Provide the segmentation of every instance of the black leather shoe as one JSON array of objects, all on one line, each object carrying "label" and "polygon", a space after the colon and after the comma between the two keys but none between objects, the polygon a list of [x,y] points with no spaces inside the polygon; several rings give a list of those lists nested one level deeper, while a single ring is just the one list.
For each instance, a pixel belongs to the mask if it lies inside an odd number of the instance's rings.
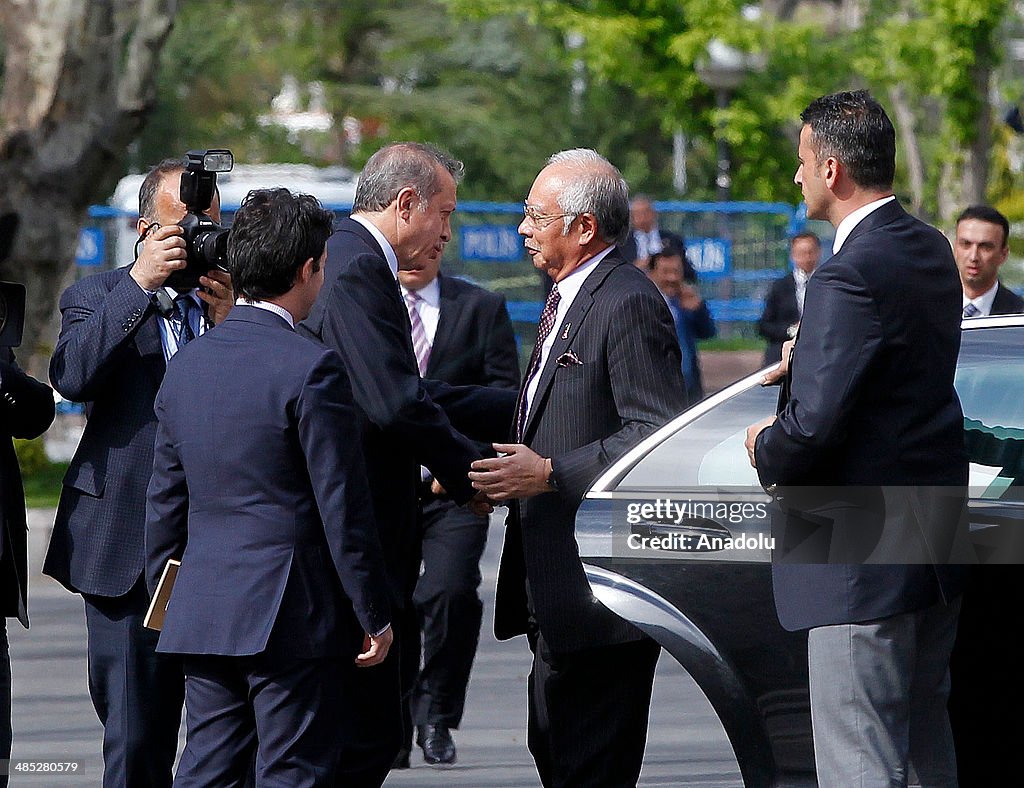
[{"label": "black leather shoe", "polygon": [[409,748],[403,747],[396,756],[391,768],[401,770],[410,768],[410,757],[411,751]]},{"label": "black leather shoe", "polygon": [[425,763],[436,765],[450,765],[456,763],[457,757],[456,747],[449,730],[447,726],[442,724],[429,724],[417,726],[417,743],[423,750]]}]

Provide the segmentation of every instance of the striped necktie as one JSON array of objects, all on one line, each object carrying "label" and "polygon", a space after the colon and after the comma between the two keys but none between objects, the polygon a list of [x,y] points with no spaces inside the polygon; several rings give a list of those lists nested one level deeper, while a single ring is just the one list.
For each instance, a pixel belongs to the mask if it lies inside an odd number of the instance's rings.
[{"label": "striped necktie", "polygon": [[418,305],[423,299],[418,292],[408,291],[405,297],[406,306],[408,310],[411,327],[411,335],[418,368],[420,375],[425,376],[431,350],[425,327],[419,312]]},{"label": "striped necktie", "polygon": [[516,415],[516,436],[517,442],[522,440],[527,414],[526,392],[533,377],[536,373],[540,364],[543,344],[553,328],[561,296],[558,290],[557,284],[553,284],[547,298],[539,320],[537,338],[530,359],[517,406]]},{"label": "striped necktie", "polygon": [[963,318],[969,318],[974,317],[980,314],[981,310],[973,303],[969,302],[963,309]]}]

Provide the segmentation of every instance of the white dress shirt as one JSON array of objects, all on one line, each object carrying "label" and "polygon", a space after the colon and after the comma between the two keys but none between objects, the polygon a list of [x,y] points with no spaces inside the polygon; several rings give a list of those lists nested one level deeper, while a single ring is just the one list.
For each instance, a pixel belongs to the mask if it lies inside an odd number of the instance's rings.
[{"label": "white dress shirt", "polygon": [[646,232],[639,230],[635,230],[634,234],[637,246],[637,258],[649,257],[654,254],[660,253],[664,249],[664,245],[660,235],[659,228],[656,227],[650,231]]},{"label": "white dress shirt", "polygon": [[859,208],[844,218],[837,228],[833,244],[833,255],[838,252],[855,227],[866,217],[879,208],[895,199],[895,195],[890,195],[867,204]]},{"label": "white dress shirt", "polygon": [[271,312],[277,315],[287,322],[290,327],[294,328],[294,319],[290,312],[286,309],[277,304],[266,301],[249,301],[239,296],[236,300],[236,305],[246,305],[251,306]]},{"label": "white dress shirt", "polygon": [[371,234],[381,247],[393,276],[397,279],[399,267],[396,253],[388,241],[378,228],[366,219],[355,213],[350,218],[365,227]]},{"label": "white dress shirt", "polygon": [[542,345],[540,359],[534,374],[527,384],[524,407],[526,408],[526,419],[528,419],[542,371],[545,367],[551,349],[561,330],[562,323],[576,296],[587,278],[597,266],[615,247],[608,247],[583,264],[557,284],[560,299],[557,307],[554,325]]},{"label": "white dress shirt", "polygon": [[795,283],[795,297],[798,309],[798,314],[802,316],[804,305],[807,284],[812,274],[804,271],[801,268],[794,266],[793,272],[793,276]]},{"label": "white dress shirt", "polygon": [[991,315],[991,310],[999,285],[998,280],[991,288],[981,295],[973,299],[968,298],[964,293],[962,308],[966,308],[967,304],[973,304],[979,311],[976,317]]}]

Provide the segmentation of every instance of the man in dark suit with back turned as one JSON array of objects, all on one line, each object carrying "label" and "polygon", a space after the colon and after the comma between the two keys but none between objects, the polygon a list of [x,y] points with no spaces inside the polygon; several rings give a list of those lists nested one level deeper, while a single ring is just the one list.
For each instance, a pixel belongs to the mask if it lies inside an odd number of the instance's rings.
[{"label": "man in dark suit with back turned", "polygon": [[[882,107],[863,90],[818,98],[803,111],[797,176],[811,218],[826,219],[836,227],[833,256],[820,266],[808,283],[804,313],[791,357],[773,377],[788,375],[789,395],[781,399],[779,415],[749,427],[746,448],[765,488],[781,493],[784,508],[817,494],[838,502],[807,514],[803,522],[830,521],[834,541],[854,537],[879,524],[879,496],[900,492],[908,503],[909,513],[891,520],[887,496],[883,537],[898,537],[939,563],[945,556],[926,552],[929,536],[957,530],[964,504],[941,506],[936,487],[965,488],[967,480],[962,411],[953,384],[960,339],[960,288],[949,244],[938,231],[906,214],[892,195],[896,133]],[[955,786],[955,762],[947,712],[949,656],[956,628],[963,573],[959,567],[919,560],[916,564],[776,563],[773,567],[775,601],[780,621],[787,630],[807,629],[811,710],[818,783],[823,786],[905,786],[911,761],[924,786]]]},{"label": "man in dark suit with back turned", "polygon": [[[32,439],[44,433],[54,419],[54,400],[51,388],[25,373],[17,366],[11,347],[0,345],[0,762],[10,758],[12,742],[11,707],[11,670],[6,619],[15,616],[24,627],[28,627],[27,603],[28,581],[25,501],[18,461],[11,438]],[[0,216],[0,263],[5,259],[14,235],[16,221],[12,215]],[[0,777],[0,786],[6,787],[9,777],[4,772]]]},{"label": "man in dark suit with back turned", "polygon": [[[402,655],[412,680],[404,683],[406,712],[417,728],[417,740],[429,764],[454,764],[458,754],[449,729],[458,728],[463,714],[467,685],[479,638],[483,607],[477,591],[481,580],[479,564],[486,544],[488,519],[433,494],[429,473],[424,469],[417,536],[422,548],[422,568],[413,596],[417,628],[422,630],[422,670],[418,637]],[[440,258],[426,260],[422,269],[399,271],[399,278],[410,319],[413,344],[420,372],[425,377],[454,385],[494,386],[517,392],[520,378],[517,345],[503,296],[440,272]],[[404,743],[400,759],[411,746],[411,740]]]},{"label": "man in dark suit with back turned", "polygon": [[954,253],[963,288],[963,314],[965,318],[981,316],[1019,313],[1024,311],[1024,300],[998,280],[999,270],[1008,258],[1009,221],[999,211],[987,205],[975,205],[965,209],[957,219]]},{"label": "man in dark suit with back turned", "polygon": [[370,667],[384,660],[392,639],[386,576],[369,497],[347,377],[338,354],[294,332],[294,322],[306,316],[320,289],[333,215],[310,196],[270,188],[249,193],[235,217],[228,243],[228,259],[240,300],[225,322],[201,341],[183,349],[169,365],[155,405],[158,421],[153,477],[149,486],[146,534],[148,586],[154,591],[168,558],[181,560],[160,636],[158,651],[185,655],[188,738],[174,783],[181,786],[243,785],[255,761],[256,785],[335,786],[338,730],[361,725],[363,709],[353,703],[352,686],[361,680],[360,666]]},{"label": "man in dark suit with back turned", "polygon": [[[66,290],[60,300],[62,327],[50,364],[50,381],[65,398],[86,403],[88,423],[65,478],[43,571],[83,597],[88,635],[89,694],[103,727],[104,788],[170,786],[184,691],[181,659],[155,654],[156,634],[141,625],[149,602],[144,576],[145,494],[151,473],[156,420],[152,407],[169,358],[183,345],[224,319],[233,304],[228,274],[213,270],[199,280],[204,288],[183,294],[163,286],[169,274],[185,266],[186,250],[178,224],[186,211],[178,196],[182,160],[165,160],[151,170],[140,188],[138,231],[143,240],[134,264],[84,278]],[[219,198],[215,197],[209,214],[219,221]]]},{"label": "man in dark suit with back turned", "polygon": [[529,745],[544,786],[635,786],[643,760],[652,682],[660,647],[599,603],[588,586],[574,536],[575,513],[590,484],[610,463],[685,407],[686,398],[673,322],[662,296],[644,273],[624,260],[614,247],[628,228],[628,189],[617,169],[594,151],[579,149],[553,155],[534,182],[524,208],[525,217],[519,228],[535,267],[546,272],[554,282],[541,316],[536,345],[523,381],[513,443],[493,446],[501,456],[476,462],[471,477],[478,489],[510,506],[497,587],[494,633],[503,639],[526,633],[534,656],[529,683]]},{"label": "man in dark suit with back turned", "polygon": [[[417,270],[440,256],[451,237],[450,218],[456,206],[456,185],[463,165],[433,147],[415,143],[396,143],[382,148],[369,159],[359,178],[351,217],[340,222],[330,243],[324,285],[310,313],[298,328],[339,352],[349,374],[354,400],[362,419],[361,437],[373,505],[395,603],[401,608],[410,603],[420,564],[415,532],[420,466],[426,466],[454,501],[463,505],[472,499],[481,513],[490,507],[473,490],[466,475],[472,461],[482,456],[471,440],[456,430],[484,439],[509,424],[515,395],[498,390],[467,390],[433,384],[420,378],[410,333],[411,327],[397,281],[398,269]],[[365,693],[364,710],[373,717],[363,726],[364,740],[346,742],[349,764],[362,763],[364,768],[342,775],[346,785],[381,785],[403,742],[397,659],[366,671],[358,688]],[[401,651],[403,630],[396,631],[396,647]]]}]

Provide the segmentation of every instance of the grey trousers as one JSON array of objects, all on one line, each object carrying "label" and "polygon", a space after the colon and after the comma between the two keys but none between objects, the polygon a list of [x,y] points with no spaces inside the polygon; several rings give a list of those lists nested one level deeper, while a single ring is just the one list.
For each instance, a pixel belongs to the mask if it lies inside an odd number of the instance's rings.
[{"label": "grey trousers", "polygon": [[960,598],[949,605],[941,604],[922,610],[864,623],[817,627],[809,631],[808,647],[813,740],[819,785],[834,788],[904,788],[908,782],[911,762],[923,788],[957,788],[956,759],[947,708],[949,689],[949,659],[955,637]]}]

